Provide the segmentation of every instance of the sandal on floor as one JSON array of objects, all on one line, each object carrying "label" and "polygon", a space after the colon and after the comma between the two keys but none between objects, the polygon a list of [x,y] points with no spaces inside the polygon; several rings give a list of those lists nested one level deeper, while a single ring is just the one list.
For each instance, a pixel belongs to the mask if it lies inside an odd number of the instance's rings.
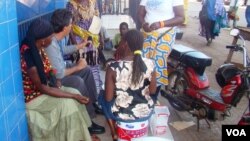
[{"label": "sandal on floor", "polygon": [[99,137],[96,135],[91,135],[91,137],[92,141],[101,141]]}]

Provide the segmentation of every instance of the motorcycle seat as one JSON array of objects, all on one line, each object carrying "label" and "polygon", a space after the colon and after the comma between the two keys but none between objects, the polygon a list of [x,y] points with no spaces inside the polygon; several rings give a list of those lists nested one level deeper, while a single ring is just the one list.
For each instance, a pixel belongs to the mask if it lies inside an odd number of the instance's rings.
[{"label": "motorcycle seat", "polygon": [[172,52],[171,52],[169,57],[173,59],[177,60],[184,64],[188,67],[190,67],[194,69],[199,75],[203,75],[204,72],[206,67],[211,65],[212,63],[212,58],[208,56],[201,52],[186,46],[179,44],[175,44],[173,47]]},{"label": "motorcycle seat", "polygon": [[181,57],[185,54],[189,52],[191,52],[196,51],[196,50],[186,46],[179,44],[175,44],[174,43],[173,48],[170,54],[170,57],[175,59],[176,60],[180,60]]},{"label": "motorcycle seat", "polygon": [[193,52],[188,52],[182,55],[184,56],[181,57],[181,61],[189,67],[196,68],[206,67],[211,65],[212,64],[212,60],[211,57],[209,57],[203,53],[198,51],[191,51]]}]

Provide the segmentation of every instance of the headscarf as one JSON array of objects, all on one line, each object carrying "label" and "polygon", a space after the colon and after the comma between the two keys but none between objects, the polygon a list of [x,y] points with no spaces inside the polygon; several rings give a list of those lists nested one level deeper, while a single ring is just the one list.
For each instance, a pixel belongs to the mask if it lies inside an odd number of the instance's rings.
[{"label": "headscarf", "polygon": [[216,0],[207,0],[206,3],[208,17],[210,20],[215,21],[216,19],[215,8]]},{"label": "headscarf", "polygon": [[[40,56],[38,49],[36,45],[36,41],[40,39],[42,39],[48,37],[54,33],[52,25],[48,21],[40,19],[36,19],[38,20],[34,20],[30,25],[26,36],[22,42],[21,48],[24,45],[26,45],[30,48],[26,50],[23,55],[24,57],[25,62],[26,62],[28,67],[29,67],[29,63],[32,61],[36,67],[42,84],[47,84],[47,78],[45,74],[44,69],[43,62]],[[33,60],[30,60],[31,59]]]}]

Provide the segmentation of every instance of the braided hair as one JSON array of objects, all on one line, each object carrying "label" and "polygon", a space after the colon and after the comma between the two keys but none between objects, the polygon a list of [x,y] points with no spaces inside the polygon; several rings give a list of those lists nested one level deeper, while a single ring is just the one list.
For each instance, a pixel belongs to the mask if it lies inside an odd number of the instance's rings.
[{"label": "braided hair", "polygon": [[145,73],[147,69],[147,67],[142,59],[141,54],[134,53],[137,50],[141,50],[143,46],[143,43],[144,39],[142,33],[136,30],[130,30],[126,33],[125,38],[125,40],[127,43],[132,53],[133,52],[134,54],[133,61],[132,80],[132,84],[137,85],[141,80],[144,72]]},{"label": "braided hair", "polygon": [[47,84],[47,78],[45,74],[44,69],[43,63],[39,54],[39,51],[36,45],[36,41],[40,39],[44,39],[44,38],[48,37],[54,33],[52,25],[48,21],[40,19],[35,19],[30,25],[25,38],[22,42],[21,48],[24,45],[28,46],[29,48],[26,52],[25,50],[24,56],[23,54],[26,64],[27,62],[28,68],[30,62],[34,63],[34,64],[36,67],[42,84]]}]

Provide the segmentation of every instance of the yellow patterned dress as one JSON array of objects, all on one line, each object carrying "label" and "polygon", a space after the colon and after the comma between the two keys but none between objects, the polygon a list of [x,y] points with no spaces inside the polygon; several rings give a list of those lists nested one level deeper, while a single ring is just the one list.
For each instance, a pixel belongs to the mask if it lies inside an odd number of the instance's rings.
[{"label": "yellow patterned dress", "polygon": [[167,63],[167,59],[172,49],[172,45],[174,44],[175,40],[176,31],[175,28],[172,28],[169,32],[165,33],[158,33],[157,31],[153,31],[149,33],[144,32],[144,38],[143,51],[143,56],[150,59],[154,60],[156,69],[156,73],[157,85],[168,85],[168,76]]}]

